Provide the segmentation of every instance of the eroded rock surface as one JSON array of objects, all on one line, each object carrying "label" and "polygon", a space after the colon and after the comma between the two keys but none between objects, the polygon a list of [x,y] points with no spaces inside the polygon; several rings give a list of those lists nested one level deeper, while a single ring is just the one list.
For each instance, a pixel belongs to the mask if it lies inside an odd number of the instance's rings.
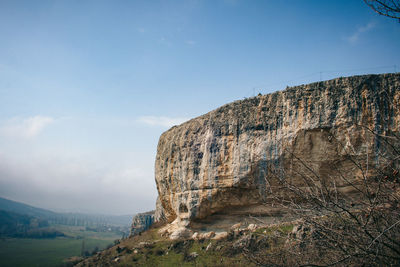
[{"label": "eroded rock surface", "polygon": [[154,222],[155,211],[148,211],[150,212],[140,213],[135,215],[132,220],[132,223],[130,235],[131,237],[136,235],[148,229]]},{"label": "eroded rock surface", "polygon": [[372,130],[379,134],[385,134],[391,131],[399,131],[400,121],[400,74],[383,74],[348,77],[289,88],[282,91],[230,103],[199,117],[172,128],[162,134],[159,141],[155,167],[155,175],[159,196],[156,214],[158,219],[164,218],[170,222],[187,224],[218,213],[233,214],[243,212],[244,214],[279,213],[279,210],[267,209],[262,205],[268,198],[266,187],[270,170],[280,170],[285,174],[296,180],[293,163],[294,155],[309,165],[320,175],[330,176],[331,165],[347,154],[358,155],[369,153],[373,157],[379,146],[368,129]]}]

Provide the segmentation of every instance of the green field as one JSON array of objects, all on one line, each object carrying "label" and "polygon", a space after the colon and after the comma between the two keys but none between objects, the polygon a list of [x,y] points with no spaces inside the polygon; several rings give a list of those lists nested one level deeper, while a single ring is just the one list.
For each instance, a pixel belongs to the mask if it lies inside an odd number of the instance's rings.
[{"label": "green field", "polygon": [[116,239],[120,238],[120,236],[114,233],[106,232],[99,232],[85,231],[83,227],[59,226],[58,225],[53,227],[65,233],[68,237],[57,238],[53,239],[32,239],[18,238],[0,239],[0,266],[4,267],[9,266],[60,266],[63,262],[64,259],[72,256],[80,256],[82,247],[83,240],[84,240],[85,250],[91,252],[97,246],[100,250],[112,243]]}]

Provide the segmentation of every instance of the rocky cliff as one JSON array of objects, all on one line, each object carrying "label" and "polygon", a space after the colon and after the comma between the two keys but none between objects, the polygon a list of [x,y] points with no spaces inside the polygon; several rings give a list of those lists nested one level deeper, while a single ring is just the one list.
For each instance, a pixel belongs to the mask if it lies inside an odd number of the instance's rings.
[{"label": "rocky cliff", "polygon": [[132,222],[130,234],[130,237],[132,237],[148,229],[153,224],[154,220],[154,211],[148,211],[150,212],[141,213],[137,214],[133,217]]},{"label": "rocky cliff", "polygon": [[174,220],[181,222],[185,225],[218,213],[233,214],[240,212],[247,214],[271,213],[271,209],[267,210],[263,208],[268,201],[266,186],[271,170],[280,170],[284,176],[296,179],[295,167],[292,162],[294,156],[312,167],[318,175],[329,177],[331,166],[350,153],[357,156],[370,153],[372,158],[377,155],[379,144],[369,133],[383,134],[399,131],[400,123],[400,74],[391,74],[356,76],[336,79],[288,88],[286,90],[230,103],[199,117],[172,128],[161,135],[158,146],[155,167],[155,176],[159,197],[156,213],[157,219],[164,218],[170,222]]}]

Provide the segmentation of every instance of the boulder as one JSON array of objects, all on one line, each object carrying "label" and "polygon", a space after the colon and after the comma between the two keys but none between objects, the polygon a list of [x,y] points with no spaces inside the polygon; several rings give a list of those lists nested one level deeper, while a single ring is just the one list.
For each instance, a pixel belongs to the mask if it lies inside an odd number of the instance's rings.
[{"label": "boulder", "polygon": [[214,237],[212,237],[212,239],[217,240],[219,240],[224,239],[228,237],[228,232],[222,231],[224,232],[216,232]]},{"label": "boulder", "polygon": [[255,231],[257,229],[257,225],[255,224],[249,224],[247,228],[249,231]]},{"label": "boulder", "polygon": [[180,227],[173,231],[170,235],[170,239],[175,240],[180,239],[184,239],[188,238],[192,235],[192,231],[185,227]]}]

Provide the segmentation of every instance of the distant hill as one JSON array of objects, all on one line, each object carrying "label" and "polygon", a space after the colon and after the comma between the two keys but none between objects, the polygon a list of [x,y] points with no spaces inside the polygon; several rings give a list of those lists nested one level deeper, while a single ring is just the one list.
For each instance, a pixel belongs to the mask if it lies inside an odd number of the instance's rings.
[{"label": "distant hill", "polygon": [[16,213],[15,213],[8,211],[0,210],[0,236],[8,236],[6,235],[12,236],[18,233],[27,231],[27,229],[29,229],[30,224],[33,217],[27,215],[23,215]]},{"label": "distant hill", "polygon": [[53,217],[57,215],[57,213],[47,210],[39,208],[34,207],[29,205],[18,202],[12,201],[4,198],[0,198],[0,210],[2,210],[21,214],[30,216],[43,218],[44,217]]},{"label": "distant hill", "polygon": [[16,213],[10,211],[0,210],[0,237],[11,237],[34,238],[54,238],[60,236],[66,236],[61,232],[56,230],[49,227],[48,221],[43,219],[27,215],[23,215]]},{"label": "distant hill", "polygon": [[86,226],[96,226],[100,225],[105,226],[118,226],[129,227],[131,223],[133,216],[127,215],[116,216],[112,215],[91,214],[77,213],[59,213],[44,209],[31,206],[30,205],[14,201],[3,198],[0,198],[0,210],[16,213],[21,215],[25,215],[47,220],[51,223],[61,224],[65,225]]}]

